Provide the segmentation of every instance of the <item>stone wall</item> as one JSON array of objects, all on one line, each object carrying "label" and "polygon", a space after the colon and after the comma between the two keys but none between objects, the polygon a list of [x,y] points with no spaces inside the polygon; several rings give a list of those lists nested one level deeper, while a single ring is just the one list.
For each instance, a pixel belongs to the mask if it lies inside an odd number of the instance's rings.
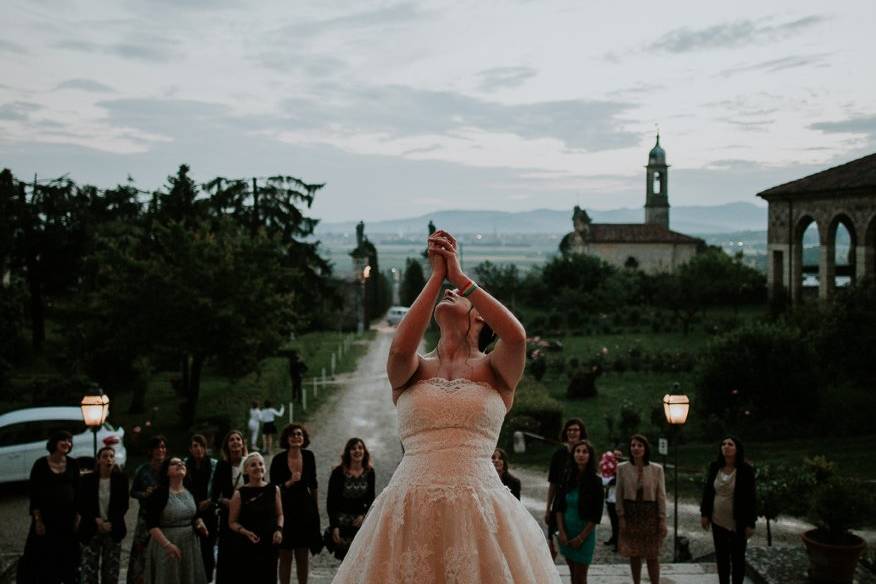
[{"label": "stone wall", "polygon": [[644,272],[651,274],[658,273],[673,273],[683,264],[690,260],[697,252],[697,245],[693,243],[591,243],[588,247],[588,252],[599,257],[612,265],[623,268],[630,257],[634,258],[638,263],[638,268]]}]

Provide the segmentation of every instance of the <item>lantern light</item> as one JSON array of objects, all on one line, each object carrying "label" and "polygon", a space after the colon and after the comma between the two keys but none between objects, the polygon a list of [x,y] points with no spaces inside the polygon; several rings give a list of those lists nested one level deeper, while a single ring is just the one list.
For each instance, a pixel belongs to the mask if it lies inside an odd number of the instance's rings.
[{"label": "lantern light", "polygon": [[690,404],[689,398],[685,395],[676,395],[666,394],[663,399],[664,413],[667,422],[672,425],[681,425],[685,424],[689,412]]},{"label": "lantern light", "polygon": [[84,421],[87,427],[94,429],[100,428],[104,423],[108,417],[110,398],[105,395],[101,389],[97,388],[93,393],[83,396],[80,405]]}]

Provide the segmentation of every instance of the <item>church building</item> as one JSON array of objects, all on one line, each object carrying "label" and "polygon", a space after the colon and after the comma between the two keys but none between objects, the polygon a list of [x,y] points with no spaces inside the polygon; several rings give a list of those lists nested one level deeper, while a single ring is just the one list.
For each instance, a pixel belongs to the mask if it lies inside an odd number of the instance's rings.
[{"label": "church building", "polygon": [[660,137],[658,133],[656,144],[649,153],[646,176],[645,222],[639,224],[593,223],[585,210],[575,205],[572,218],[574,231],[564,236],[559,246],[562,255],[587,254],[594,255],[617,267],[637,268],[647,273],[671,273],[698,253],[706,245],[703,240],[670,230],[668,192],[669,166],[666,162],[666,153],[660,145]]}]

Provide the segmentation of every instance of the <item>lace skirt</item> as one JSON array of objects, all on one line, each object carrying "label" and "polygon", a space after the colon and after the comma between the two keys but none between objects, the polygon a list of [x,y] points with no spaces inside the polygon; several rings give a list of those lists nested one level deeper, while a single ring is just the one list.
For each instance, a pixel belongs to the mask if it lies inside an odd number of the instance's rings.
[{"label": "lace skirt", "polygon": [[625,500],[623,504],[624,512],[625,528],[620,530],[618,546],[620,554],[626,557],[635,557],[649,559],[654,559],[659,557],[662,540],[660,532],[660,521],[658,507],[656,501],[647,501]]},{"label": "lace skirt", "polygon": [[475,464],[457,464],[455,470],[445,469],[437,474],[433,458],[424,461],[430,468],[421,467],[416,458],[406,456],[387,487],[376,499],[334,579],[333,584],[560,584],[559,575],[549,553],[544,535],[532,516],[501,482],[488,458]]}]

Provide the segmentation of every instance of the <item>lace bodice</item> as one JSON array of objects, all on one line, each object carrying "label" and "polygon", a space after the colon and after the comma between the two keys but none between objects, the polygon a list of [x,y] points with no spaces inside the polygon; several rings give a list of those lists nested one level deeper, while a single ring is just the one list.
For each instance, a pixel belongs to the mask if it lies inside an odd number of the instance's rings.
[{"label": "lace bodice", "polygon": [[416,455],[452,449],[460,456],[490,457],[496,444],[505,414],[505,404],[498,392],[486,383],[460,379],[431,378],[419,381],[402,393],[397,402],[400,437],[407,455]]}]

